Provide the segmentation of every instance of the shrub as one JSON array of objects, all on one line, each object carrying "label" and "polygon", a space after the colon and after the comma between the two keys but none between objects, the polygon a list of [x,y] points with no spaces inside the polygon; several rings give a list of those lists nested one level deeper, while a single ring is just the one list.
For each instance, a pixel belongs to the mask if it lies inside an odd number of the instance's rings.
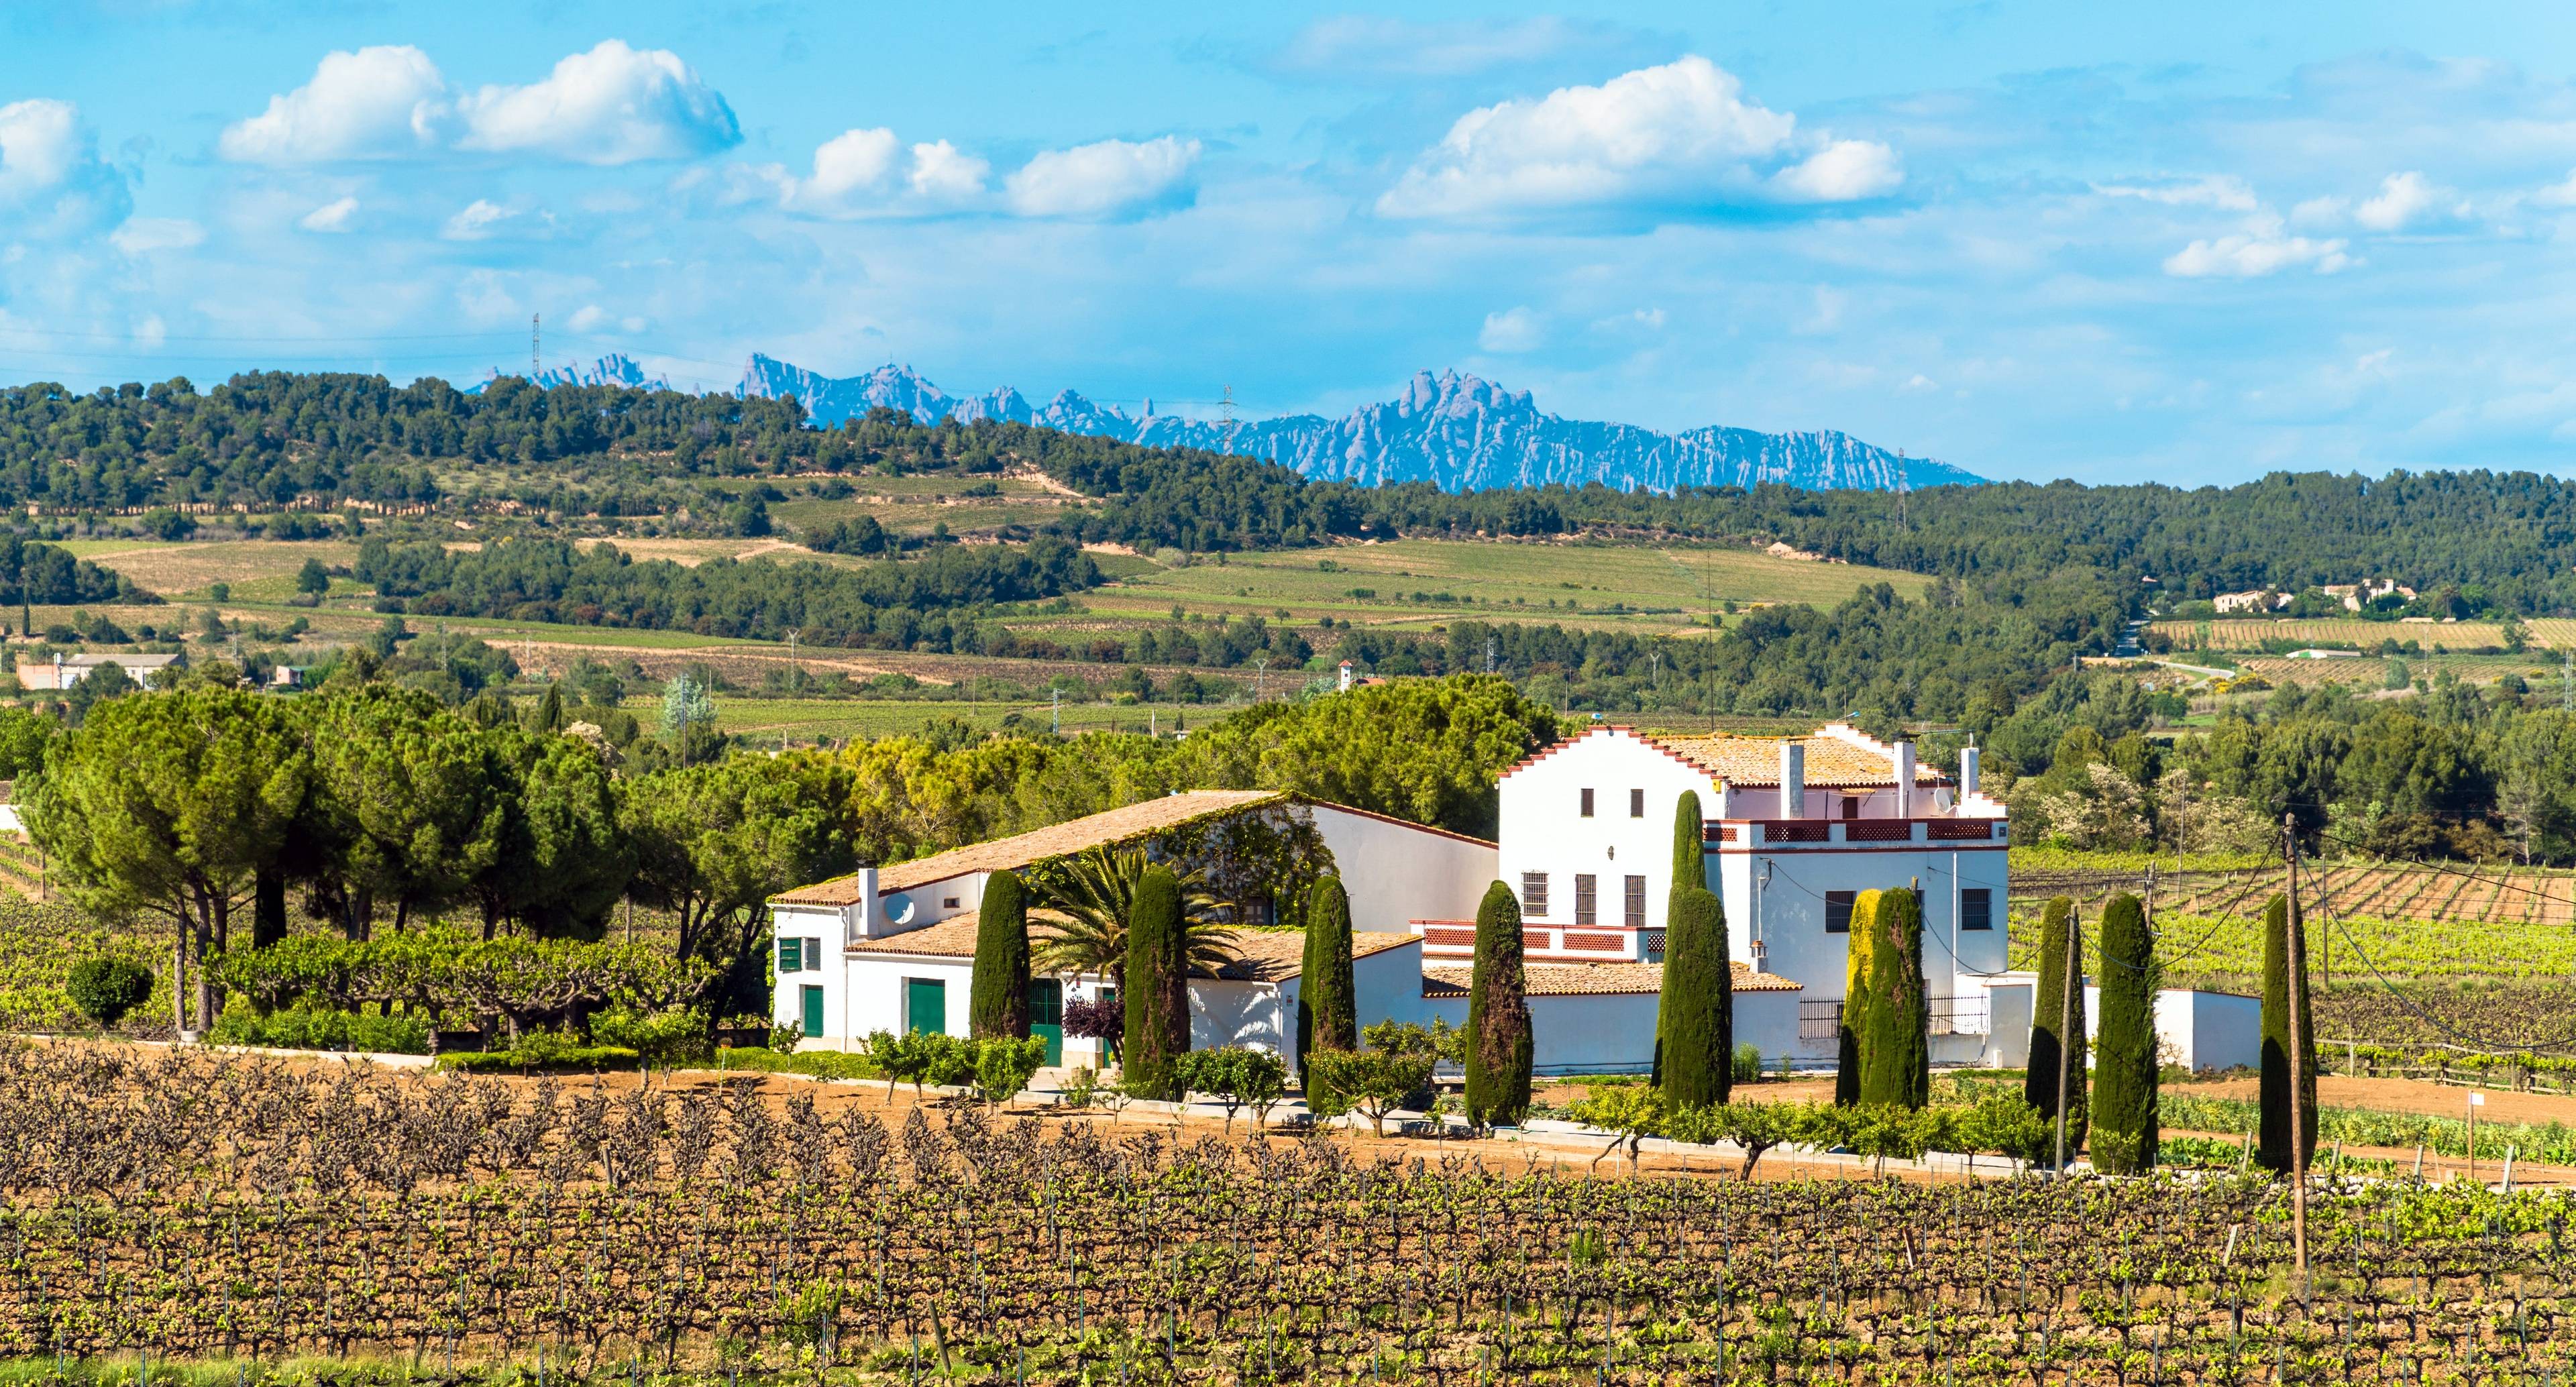
[{"label": "shrub", "polygon": [[[2261,1123],[2258,1159],[2265,1168],[2285,1172],[2293,1169],[2289,1016],[2293,967],[2289,954],[2291,906],[2282,896],[2274,896],[2264,912],[2264,988],[2261,1017],[2260,1102]],[[2310,994],[2301,977],[2299,998],[2302,1079],[2298,1098],[2306,1158],[2312,1161],[2318,1142],[2315,1028]]]},{"label": "shrub", "polygon": [[[2061,1056],[2065,1056],[2066,1127],[2069,1152],[2080,1150],[2087,1136],[2089,1113],[2089,1088],[2087,1023],[2081,983],[2080,930],[2071,898],[2060,896],[2049,900],[2042,918],[2041,954],[2034,992],[2034,1011],[2023,1097],[2043,1118],[2054,1124],[2057,1114]],[[2054,1146],[2044,1159],[2053,1160]]]},{"label": "shrub", "polygon": [[1573,1104],[1570,1111],[1575,1120],[1611,1133],[1614,1139],[1593,1159],[1592,1166],[1624,1144],[1628,1150],[1631,1173],[1636,1171],[1639,1145],[1645,1137],[1661,1135],[1666,1125],[1665,1094],[1654,1087],[1639,1085],[1595,1085],[1587,1089],[1587,1096]]},{"label": "shrub", "polygon": [[1863,892],[1855,904],[1851,921],[1852,939],[1868,934],[1868,1007],[1857,1031],[1860,1067],[1859,1102],[1865,1105],[1923,1108],[1929,1102],[1929,1005],[1923,966],[1922,916],[1919,895],[1912,889]]},{"label": "shrub", "polygon": [[1091,1066],[1080,1066],[1069,1070],[1061,1090],[1061,1101],[1064,1106],[1072,1108],[1087,1108],[1093,1100],[1098,1086],[1098,1075]]},{"label": "shrub", "polygon": [[[1298,1053],[1302,1056],[1323,1049],[1348,1051],[1358,1048],[1354,994],[1351,922],[1347,892],[1338,878],[1329,876],[1317,881],[1310,892],[1299,981],[1298,1018]],[[1311,1072],[1302,1076],[1311,1104],[1317,1080]]]},{"label": "shrub", "polygon": [[1121,1084],[1137,1097],[1170,1101],[1181,1096],[1171,1073],[1173,1059],[1189,1050],[1185,941],[1180,883],[1168,867],[1150,867],[1139,879],[1130,907]]},{"label": "shrub", "polygon": [[1026,912],[1026,893],[1019,877],[1011,871],[996,871],[987,878],[979,909],[969,1008],[970,1034],[978,1039],[1027,1037],[1030,1026],[1029,995],[1031,964]]},{"label": "shrub", "polygon": [[1759,1080],[1764,1066],[1764,1058],[1758,1045],[1750,1042],[1736,1044],[1733,1051],[1731,1079],[1734,1084],[1752,1083]]},{"label": "shrub", "polygon": [[429,1026],[416,1015],[376,1015],[335,1010],[297,1007],[261,1016],[247,1006],[234,1006],[220,1014],[208,1038],[218,1044],[294,1049],[341,1050],[372,1053],[425,1054],[429,1051]]},{"label": "shrub", "polygon": [[100,1027],[112,1027],[150,998],[154,981],[152,971],[126,958],[102,957],[83,960],[72,967],[66,989],[79,1012]]},{"label": "shrub", "polygon": [[1196,1092],[1214,1099],[1224,1108],[1227,1132],[1237,1108],[1249,1105],[1256,1109],[1256,1124],[1266,1126],[1267,1111],[1285,1096],[1286,1065],[1276,1053],[1237,1045],[1190,1052],[1175,1059],[1174,1079],[1184,1093]]},{"label": "shrub", "polygon": [[746,1071],[796,1074],[828,1080],[859,1080],[885,1077],[882,1070],[865,1055],[838,1051],[813,1051],[785,1054],[766,1048],[728,1048],[715,1051],[713,1067],[721,1071]]},{"label": "shrub", "polygon": [[1318,1118],[1336,1117],[1355,1109],[1370,1119],[1376,1135],[1384,1137],[1384,1119],[1430,1083],[1435,1060],[1430,1054],[1373,1049],[1365,1051],[1320,1051],[1309,1062],[1322,1077],[1331,1110],[1310,1108]]},{"label": "shrub", "polygon": [[638,1063],[638,1056],[632,1049],[610,1046],[550,1045],[531,1050],[441,1055],[435,1065],[441,1070],[477,1072],[552,1071],[574,1071],[625,1068]]},{"label": "shrub", "polygon": [[671,1066],[705,1061],[714,1054],[704,1014],[696,1009],[672,1009],[648,1014],[619,1005],[591,1016],[588,1030],[593,1044],[634,1049],[643,1063],[658,1066]]},{"label": "shrub", "polygon": [[1668,920],[1661,1000],[1659,1004],[1660,1078],[1665,1101],[1676,1109],[1724,1104],[1733,1078],[1730,970],[1724,910],[1718,897],[1703,887],[1687,886],[1672,893]]},{"label": "shrub", "polygon": [[1045,1064],[1046,1040],[1041,1036],[1018,1037],[997,1036],[968,1043],[974,1050],[973,1081],[978,1094],[986,1103],[1008,1103],[1024,1091],[1035,1074]]}]

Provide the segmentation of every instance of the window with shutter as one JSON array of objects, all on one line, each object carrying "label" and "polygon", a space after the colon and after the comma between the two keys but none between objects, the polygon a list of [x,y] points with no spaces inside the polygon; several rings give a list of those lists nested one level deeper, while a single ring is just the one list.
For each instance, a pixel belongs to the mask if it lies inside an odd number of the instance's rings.
[{"label": "window with shutter", "polygon": [[1634,930],[1645,928],[1646,894],[1646,878],[1641,875],[1627,875],[1624,880],[1624,922],[1627,928]]},{"label": "window with shutter", "polygon": [[1641,788],[1630,789],[1629,808],[1630,818],[1643,818],[1645,814],[1645,791]]},{"label": "window with shutter", "polygon": [[1548,913],[1548,874],[1538,872],[1525,872],[1522,876],[1522,910],[1525,918],[1542,918]]},{"label": "window with shutter", "polygon": [[1583,788],[1580,792],[1580,817],[1590,818],[1595,816],[1595,790],[1591,788]]},{"label": "window with shutter", "polygon": [[1597,923],[1596,877],[1588,874],[1578,874],[1575,879],[1575,925],[1591,927]]},{"label": "window with shutter", "polygon": [[781,936],[777,941],[777,972],[784,974],[801,971],[801,939]]}]

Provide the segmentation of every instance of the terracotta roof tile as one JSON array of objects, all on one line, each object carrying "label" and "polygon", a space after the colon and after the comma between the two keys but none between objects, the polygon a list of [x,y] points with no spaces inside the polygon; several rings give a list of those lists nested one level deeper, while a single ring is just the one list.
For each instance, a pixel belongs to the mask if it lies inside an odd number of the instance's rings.
[{"label": "terracotta roof tile", "polygon": [[[1893,785],[1894,777],[1893,756],[1835,736],[1780,738],[1712,734],[1704,736],[1659,736],[1643,738],[1709,773],[1713,778],[1742,786],[1768,786],[1780,783],[1780,751],[1785,742],[1794,741],[1804,746],[1804,782],[1810,786],[1833,787]],[[1938,784],[1945,779],[1937,769],[1917,761],[1916,784]]]},{"label": "terracotta roof tile", "polygon": [[[1173,829],[1205,816],[1226,813],[1286,798],[1280,791],[1199,790],[1160,797],[1009,837],[966,846],[879,869],[879,895],[975,873],[1020,869],[1042,860],[1100,846],[1120,844]],[[857,902],[857,876],[848,876],[788,891],[772,898],[774,904],[844,906]]]},{"label": "terracotta roof tile", "polygon": [[[1525,963],[1526,995],[1535,997],[1590,995],[1655,995],[1661,992],[1663,965],[1649,963]],[[1435,965],[1424,968],[1424,997],[1466,997],[1472,978],[1471,965]],[[1732,961],[1733,985],[1736,992],[1801,992],[1804,985],[1777,975],[1756,973],[1741,961]]]},{"label": "terracotta roof tile", "polygon": [[[1240,958],[1219,971],[1227,979],[1277,983],[1299,975],[1304,945],[1303,931],[1288,929],[1236,930],[1233,944]],[[965,914],[911,931],[849,943],[847,952],[854,955],[898,955],[973,958],[979,923],[973,914]],[[1418,941],[1411,933],[1354,932],[1353,955],[1355,960]],[[1045,938],[1049,927],[1044,917],[1032,915],[1032,938]]]}]

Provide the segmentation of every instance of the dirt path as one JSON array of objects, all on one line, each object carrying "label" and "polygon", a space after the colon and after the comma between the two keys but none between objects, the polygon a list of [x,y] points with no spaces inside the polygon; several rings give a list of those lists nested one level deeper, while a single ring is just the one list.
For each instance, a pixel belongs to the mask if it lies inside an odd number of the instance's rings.
[{"label": "dirt path", "polygon": [[[2486,1101],[2479,1114],[2481,1121],[2539,1124],[2558,1122],[2576,1125],[2576,1096],[2475,1089],[2400,1078],[2362,1078],[2327,1075],[2318,1078],[2318,1103],[2325,1108],[2351,1108],[2462,1119],[2466,1118],[2470,1093],[2484,1093]],[[2259,1099],[2259,1080],[2248,1078],[2211,1083],[2172,1084],[2166,1091],[2176,1094],[2255,1101]]]}]

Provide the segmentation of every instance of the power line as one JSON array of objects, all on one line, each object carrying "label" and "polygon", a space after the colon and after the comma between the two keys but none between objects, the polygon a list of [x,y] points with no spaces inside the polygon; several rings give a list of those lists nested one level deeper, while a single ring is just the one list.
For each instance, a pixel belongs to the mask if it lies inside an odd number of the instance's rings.
[{"label": "power line", "polygon": [[[498,339],[515,335],[511,328],[462,333],[398,334],[348,334],[315,336],[160,334],[150,339],[154,342],[244,343],[248,344],[353,343],[405,341],[452,341]],[[0,337],[23,337],[41,340],[65,338],[143,343],[143,339],[132,333],[100,333],[61,329],[26,329],[0,327]]]}]

